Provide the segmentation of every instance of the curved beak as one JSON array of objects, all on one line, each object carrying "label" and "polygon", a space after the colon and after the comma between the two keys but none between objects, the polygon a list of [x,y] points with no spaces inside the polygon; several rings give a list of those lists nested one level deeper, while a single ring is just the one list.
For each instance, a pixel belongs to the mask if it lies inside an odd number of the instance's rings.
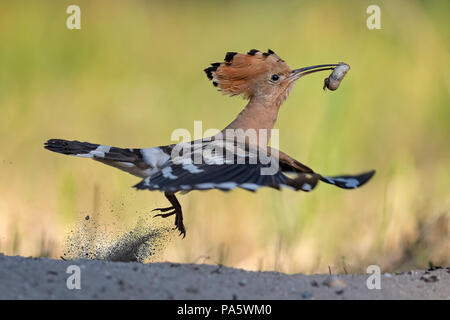
[{"label": "curved beak", "polygon": [[333,69],[339,65],[337,64],[321,64],[323,65],[318,65],[306,67],[301,68],[292,70],[292,71],[288,78],[293,81],[297,80],[302,77],[306,75],[321,71],[331,70],[335,70]]}]

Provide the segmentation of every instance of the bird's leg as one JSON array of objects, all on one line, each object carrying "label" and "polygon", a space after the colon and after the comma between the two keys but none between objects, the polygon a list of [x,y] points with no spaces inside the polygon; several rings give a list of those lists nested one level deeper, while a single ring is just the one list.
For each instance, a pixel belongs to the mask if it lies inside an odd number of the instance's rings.
[{"label": "bird's leg", "polygon": [[186,233],[185,228],[183,222],[182,209],[180,204],[178,200],[173,193],[165,192],[164,194],[165,196],[169,201],[172,205],[171,207],[162,208],[158,208],[151,211],[155,211],[157,210],[162,212],[171,211],[165,214],[158,214],[153,217],[155,217],[159,216],[165,218],[166,218],[175,214],[175,229],[179,230],[180,234],[184,238]]}]

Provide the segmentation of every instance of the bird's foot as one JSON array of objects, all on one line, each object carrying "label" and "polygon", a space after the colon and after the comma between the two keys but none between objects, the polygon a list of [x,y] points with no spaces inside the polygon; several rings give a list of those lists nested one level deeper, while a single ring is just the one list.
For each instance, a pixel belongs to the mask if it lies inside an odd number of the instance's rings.
[{"label": "bird's foot", "polygon": [[153,217],[159,217],[166,218],[171,216],[175,214],[175,228],[173,228],[173,230],[177,230],[181,233],[178,235],[185,237],[186,233],[186,231],[183,222],[183,218],[182,214],[181,207],[177,206],[177,207],[172,206],[170,207],[153,209],[152,212],[157,211],[163,212],[167,212],[168,213],[162,213],[154,215]]}]

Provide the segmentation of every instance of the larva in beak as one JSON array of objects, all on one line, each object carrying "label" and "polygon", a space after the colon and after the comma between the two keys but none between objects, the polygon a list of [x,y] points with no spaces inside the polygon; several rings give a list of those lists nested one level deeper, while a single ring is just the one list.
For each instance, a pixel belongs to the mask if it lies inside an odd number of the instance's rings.
[{"label": "larva in beak", "polygon": [[333,91],[337,89],[342,81],[344,77],[350,68],[350,67],[347,63],[341,62],[336,67],[330,75],[329,77],[324,79],[324,83],[323,90],[326,90],[326,88]]}]

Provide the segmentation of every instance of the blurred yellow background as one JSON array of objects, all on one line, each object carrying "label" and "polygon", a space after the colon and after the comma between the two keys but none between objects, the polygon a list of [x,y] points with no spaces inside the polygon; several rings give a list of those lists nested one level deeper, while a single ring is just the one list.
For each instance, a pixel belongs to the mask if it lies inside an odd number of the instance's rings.
[{"label": "blurred yellow background", "polygon": [[[365,272],[367,265],[378,264],[385,271],[450,263],[450,154],[449,1],[89,1],[75,1],[81,8],[81,30],[68,30],[66,9],[73,1],[2,1],[0,9],[0,253],[58,257],[64,252],[64,239],[82,217],[95,214],[100,225],[132,226],[152,209],[168,204],[163,195],[157,192],[137,192],[130,187],[139,181],[136,177],[86,159],[63,156],[43,150],[43,143],[50,138],[74,139],[120,147],[147,147],[168,144],[173,130],[179,128],[193,129],[193,120],[202,120],[204,128],[223,128],[245,105],[244,99],[221,96],[207,79],[202,70],[212,62],[221,61],[227,51],[246,52],[250,49],[274,49],[292,68],[344,61],[351,65],[351,70],[337,92],[322,92],[324,74],[311,75],[299,81],[281,110],[278,122],[281,149],[322,174],[333,175],[377,169],[375,178],[362,189],[347,191],[323,184],[310,194],[287,191],[262,190],[254,194],[244,191],[225,193],[219,191],[195,192],[179,197],[184,209],[187,238],[173,236],[163,251],[154,257],[154,261],[221,263],[246,269],[312,273],[341,272]],[[381,30],[368,30],[366,9],[372,3],[381,7]],[[154,222],[171,227],[173,220],[158,221]]]}]

